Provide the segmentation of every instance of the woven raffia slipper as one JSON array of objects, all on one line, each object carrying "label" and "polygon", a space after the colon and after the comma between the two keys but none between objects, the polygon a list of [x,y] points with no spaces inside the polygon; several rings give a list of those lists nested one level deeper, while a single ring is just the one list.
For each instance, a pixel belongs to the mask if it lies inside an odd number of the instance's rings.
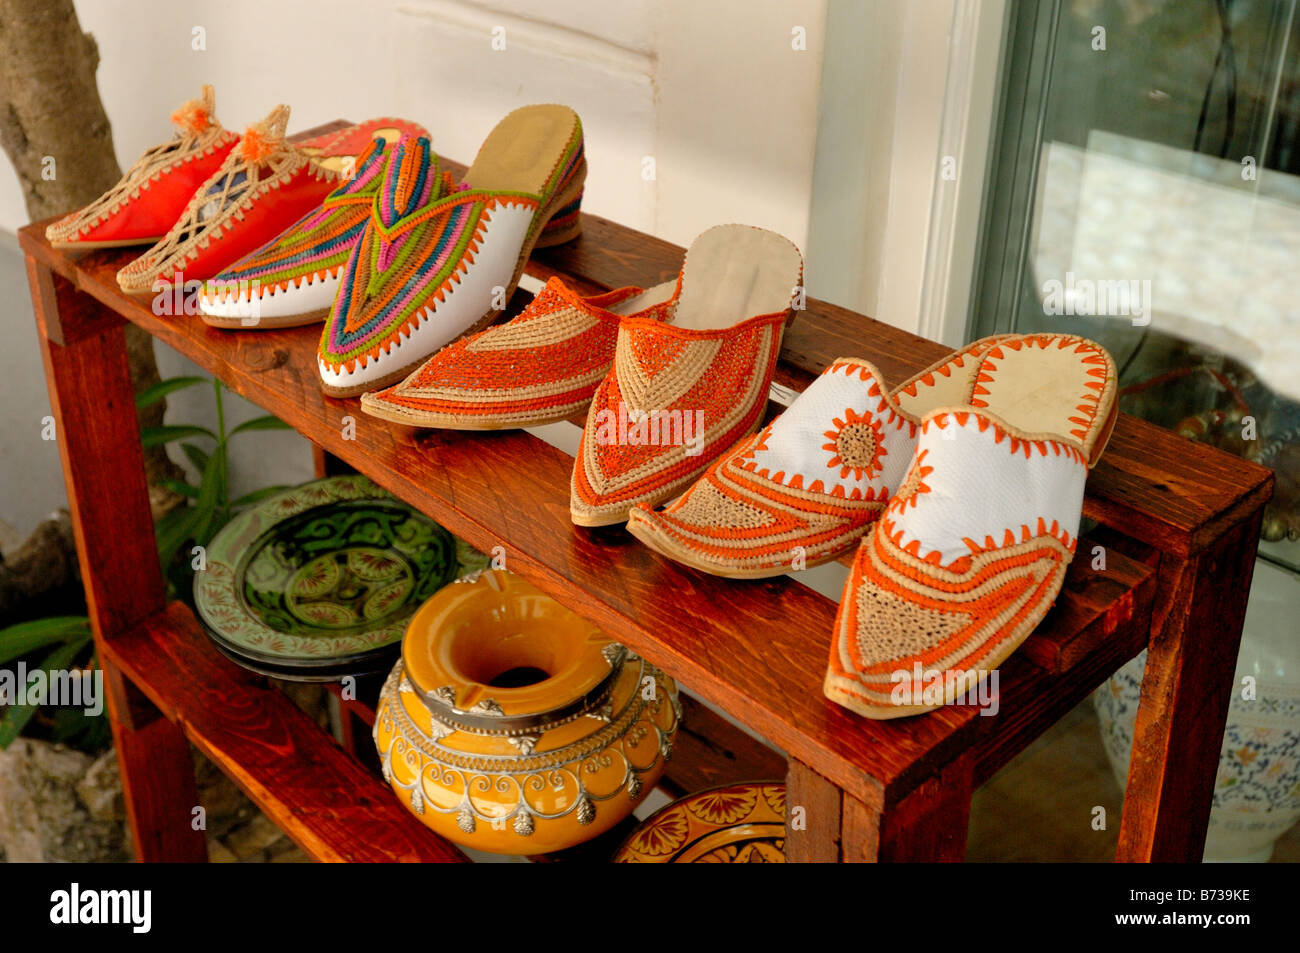
[{"label": "woven raffia slipper", "polygon": [[264,121],[246,130],[238,145],[229,152],[219,169],[200,185],[164,238],[117,274],[118,285],[127,293],[153,292],[157,286],[207,280],[251,252],[316,207],[335,189],[376,134],[392,127],[392,120],[380,119],[326,134],[301,144],[290,143],[284,138],[289,115],[288,106],[280,105]]},{"label": "woven raffia slipper", "polygon": [[934,409],[923,418],[915,455],[902,486],[860,547],[837,616],[824,690],[828,698],[871,718],[909,716],[974,697],[979,682],[1018,647],[1047,613],[1060,589],[1075,547],[1086,475],[1103,450],[1117,415],[1115,366],[1108,353],[1097,344],[1073,335],[1018,336],[998,342],[982,356],[970,404]]},{"label": "woven raffia slipper", "polygon": [[484,327],[500,315],[514,290],[532,249],[569,241],[580,232],[578,212],[586,170],[581,123],[572,109],[558,105],[527,106],[510,113],[490,133],[457,190],[445,195],[432,191],[427,141],[415,140],[393,155],[367,225],[348,262],[319,346],[318,367],[324,392],[337,397],[353,396],[399,382],[450,341]]},{"label": "woven raffia slipper", "polygon": [[879,372],[870,363],[854,358],[839,358],[771,424],[724,455],[691,488],[661,512],[643,503],[629,515],[628,531],[656,551],[683,564],[717,575],[735,578],[765,578],[831,561],[850,549],[877,518],[911,462],[921,416],[934,405],[968,401],[975,386],[980,355],[998,338],[977,341],[912,378],[892,393],[885,392]]},{"label": "woven raffia slipper", "polygon": [[620,323],[613,366],[594,394],[575,461],[570,504],[573,523],[594,526],[623,522],[639,503],[655,505],[679,494],[706,470],[710,464],[760,423],[793,296],[802,279],[802,256],[789,240],[773,232],[742,225],[726,225],[707,230],[692,244],[683,263],[676,309],[671,323],[627,317]]},{"label": "woven raffia slipper", "polygon": [[204,85],[200,99],[186,102],[170,116],[177,133],[170,141],[149,149],[131,166],[115,186],[90,205],[46,227],[46,236],[53,247],[84,250],[155,243],[162,238],[183,212],[197,188],[218,169],[240,136],[222,127],[215,117],[213,87]]},{"label": "woven raffia slipper", "polygon": [[[273,328],[299,326],[323,321],[337,293],[339,275],[368,220],[375,195],[380,186],[386,153],[397,142],[382,134],[372,139],[357,159],[351,175],[317,207],[272,240],[206,282],[198,301],[202,319],[211,326],[234,328]],[[405,135],[428,135],[426,130],[409,122],[383,131],[395,133],[401,128]]]},{"label": "woven raffia slipper", "polygon": [[640,288],[624,288],[585,299],[553,276],[523,312],[505,324],[493,326],[444,348],[404,381],[384,391],[362,395],[362,410],[378,417],[413,426],[479,430],[537,426],[567,419],[585,410],[598,384],[608,372],[613,360],[620,317],[626,316],[660,321],[671,314],[678,282],[669,282],[643,292]]}]

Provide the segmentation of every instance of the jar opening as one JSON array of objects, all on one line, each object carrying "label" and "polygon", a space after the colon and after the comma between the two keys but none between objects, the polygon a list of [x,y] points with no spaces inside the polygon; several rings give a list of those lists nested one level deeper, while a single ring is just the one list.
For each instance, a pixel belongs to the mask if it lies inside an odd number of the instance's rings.
[{"label": "jar opening", "polygon": [[577,666],[587,648],[584,639],[556,629],[544,619],[521,619],[511,625],[485,629],[473,624],[454,630],[449,642],[449,659],[452,669],[467,682],[500,690],[527,688],[548,680]]},{"label": "jar opening", "polygon": [[501,672],[485,682],[489,687],[498,688],[521,688],[537,684],[550,678],[550,673],[538,667],[527,665],[521,665],[513,667]]}]

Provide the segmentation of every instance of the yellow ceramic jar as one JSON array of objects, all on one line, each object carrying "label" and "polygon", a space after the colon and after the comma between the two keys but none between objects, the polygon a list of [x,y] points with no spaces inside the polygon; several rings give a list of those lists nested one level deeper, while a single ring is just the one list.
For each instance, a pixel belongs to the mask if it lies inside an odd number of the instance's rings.
[{"label": "yellow ceramic jar", "polygon": [[595,837],[626,817],[663,774],[681,714],[673,681],[518,576],[489,569],[443,588],[414,614],[404,639],[402,658],[382,688],[374,734],[386,779],[406,805],[430,828],[453,842],[494,853],[529,854],[555,851]]}]

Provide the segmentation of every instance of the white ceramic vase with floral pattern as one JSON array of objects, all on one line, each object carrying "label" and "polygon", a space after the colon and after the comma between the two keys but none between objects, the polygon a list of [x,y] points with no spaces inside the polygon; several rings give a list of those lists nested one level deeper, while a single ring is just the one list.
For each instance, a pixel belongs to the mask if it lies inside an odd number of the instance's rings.
[{"label": "white ceramic vase with floral pattern", "polygon": [[[1262,862],[1271,858],[1275,841],[1300,820],[1300,636],[1294,619],[1300,603],[1300,582],[1293,575],[1260,561],[1256,570],[1226,727],[1205,849],[1205,861]],[[1135,719],[1146,658],[1145,651],[1116,672],[1094,695],[1104,745],[1121,788],[1126,782]]]}]

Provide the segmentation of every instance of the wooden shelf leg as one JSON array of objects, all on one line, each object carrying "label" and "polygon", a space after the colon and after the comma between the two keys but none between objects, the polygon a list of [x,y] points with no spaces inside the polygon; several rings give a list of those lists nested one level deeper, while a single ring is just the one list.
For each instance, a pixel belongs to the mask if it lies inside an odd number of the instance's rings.
[{"label": "wooden shelf leg", "polygon": [[[973,786],[972,760],[964,756],[946,767],[940,776],[928,779],[898,802],[883,809],[872,807],[844,792],[804,764],[791,760],[787,780],[787,816],[786,855],[789,862],[957,862],[964,859]],[[791,827],[795,807],[802,807],[806,830]]]},{"label": "wooden shelf leg", "polygon": [[[194,807],[199,805],[190,746],[182,730],[162,716],[120,671],[106,661],[102,666],[108,698],[108,711],[118,759],[135,855],[141,862],[207,862],[206,837],[202,830],[194,831]],[[131,712],[145,710],[145,718]]]},{"label": "wooden shelf leg", "polygon": [[1199,862],[1202,855],[1225,726],[1262,519],[1262,509],[1255,511],[1200,553],[1185,561],[1162,556],[1160,575],[1162,602],[1155,607],[1150,643],[1138,709],[1117,856],[1120,862]]},{"label": "wooden shelf leg", "polygon": [[357,472],[353,468],[337,457],[325,450],[318,444],[312,443],[313,467],[316,478],[320,478],[344,475]]},{"label": "wooden shelf leg", "polygon": [[794,863],[838,863],[840,855],[842,790],[807,766],[794,759],[788,761],[786,801],[787,823],[785,846],[787,861]]},{"label": "wooden shelf leg", "polygon": [[206,861],[206,839],[202,830],[193,830],[192,813],[198,801],[189,746],[181,728],[165,719],[106,659],[104,645],[165,606],[165,589],[157,554],[121,317],[28,257],[27,265],[81,571],[98,658],[103,669],[111,722],[137,860],[144,861]]},{"label": "wooden shelf leg", "polygon": [[846,794],[842,807],[842,861],[847,862],[961,862],[965,855],[973,781],[972,763],[970,757],[963,757],[946,767],[939,776],[928,779],[897,803],[879,811]]}]

